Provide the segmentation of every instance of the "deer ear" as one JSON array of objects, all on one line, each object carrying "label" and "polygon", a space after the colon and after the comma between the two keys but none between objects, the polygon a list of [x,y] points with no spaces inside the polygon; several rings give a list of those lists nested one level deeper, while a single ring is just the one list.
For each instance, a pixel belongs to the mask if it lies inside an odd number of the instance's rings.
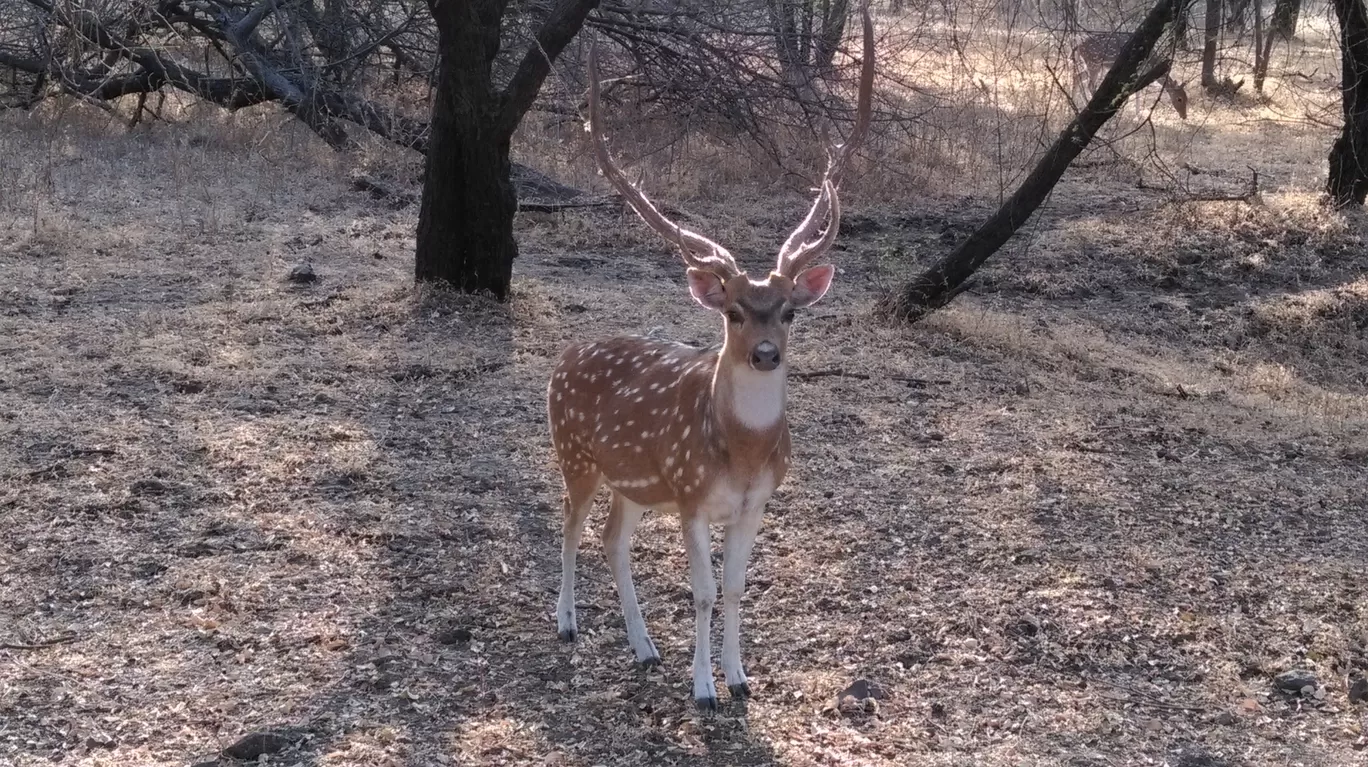
[{"label": "deer ear", "polygon": [[807,269],[800,273],[794,280],[794,287],[790,300],[793,305],[800,308],[809,306],[820,300],[829,289],[834,277],[835,271],[834,265],[819,265]]},{"label": "deer ear", "polygon": [[693,298],[704,307],[715,310],[720,311],[725,304],[726,295],[723,283],[719,276],[706,270],[691,267],[687,271],[687,277],[690,291]]}]

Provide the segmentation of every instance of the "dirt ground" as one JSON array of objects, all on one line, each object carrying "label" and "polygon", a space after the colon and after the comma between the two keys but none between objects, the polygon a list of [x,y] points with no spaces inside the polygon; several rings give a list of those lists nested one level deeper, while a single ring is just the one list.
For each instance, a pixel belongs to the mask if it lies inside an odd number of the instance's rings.
[{"label": "dirt ground", "polygon": [[[348,174],[383,165],[386,155],[327,155],[291,128],[155,126],[134,132],[0,116],[0,601],[0,762],[17,765],[186,765],[205,762],[249,733],[276,732],[289,747],[263,760],[282,765],[1014,765],[1337,766],[1368,763],[1367,704],[1350,699],[1350,684],[1368,671],[1368,263],[1363,216],[1328,214],[1314,203],[1315,168],[1268,174],[1262,202],[1183,203],[1133,184],[1100,154],[1069,175],[1044,214],[954,306],[909,329],[886,324],[871,313],[880,292],[947,249],[982,219],[987,203],[947,195],[894,204],[850,196],[833,294],[798,320],[792,354],[791,392],[795,469],[773,500],[752,562],[742,641],[756,697],[706,718],[694,713],[688,681],[693,609],[677,522],[649,515],[635,542],[636,582],[664,667],[635,669],[598,539],[603,507],[593,515],[580,562],[580,642],[558,643],[553,610],[559,575],[559,483],[547,440],[542,391],[555,354],[572,339],[661,328],[676,339],[710,343],[721,329],[688,299],[678,262],[632,218],[614,209],[522,216],[514,298],[508,305],[412,288],[414,211],[351,190]],[[691,208],[758,270],[802,213],[803,198],[779,193],[756,204],[699,203]],[[837,694],[861,678],[882,689],[882,700],[838,706]],[[1315,675],[1306,688],[1280,693],[1275,676],[1298,668]],[[320,279],[310,286],[287,283],[289,269],[307,261]],[[414,160],[391,175],[412,180]]]}]

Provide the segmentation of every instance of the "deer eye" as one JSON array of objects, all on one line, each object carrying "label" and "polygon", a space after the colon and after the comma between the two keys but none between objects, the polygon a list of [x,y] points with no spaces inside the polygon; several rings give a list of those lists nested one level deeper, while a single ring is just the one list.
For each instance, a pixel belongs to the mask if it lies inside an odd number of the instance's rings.
[{"label": "deer eye", "polygon": [[787,308],[782,312],[781,318],[784,323],[791,323],[795,317],[795,310],[792,308]]},{"label": "deer eye", "polygon": [[727,320],[731,323],[738,324],[743,324],[744,318],[741,312],[732,308],[731,310],[727,310],[726,315]]}]

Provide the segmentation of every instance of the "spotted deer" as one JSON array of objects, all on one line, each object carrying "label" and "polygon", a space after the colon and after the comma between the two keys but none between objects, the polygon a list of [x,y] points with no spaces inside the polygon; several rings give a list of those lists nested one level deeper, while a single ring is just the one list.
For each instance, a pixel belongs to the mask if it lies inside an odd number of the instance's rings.
[{"label": "spotted deer", "polygon": [[[1092,93],[1120,54],[1122,49],[1132,35],[1128,32],[1088,33],[1072,50],[1074,69],[1074,89],[1076,94],[1086,96]],[[1158,81],[1181,120],[1186,120],[1188,97],[1185,86],[1165,75]],[[1163,62],[1166,58],[1157,50],[1142,67],[1141,72]]]},{"label": "spotted deer", "polygon": [[764,506],[791,466],[791,442],[786,417],[787,343],[796,311],[819,301],[832,283],[835,266],[812,264],[831,249],[841,215],[837,191],[851,158],[869,130],[874,69],[873,26],[866,6],[863,16],[863,57],[854,127],[847,141],[831,146],[821,188],[805,219],[783,244],[773,271],[758,280],[747,275],[725,247],[668,219],[612,161],[604,136],[596,53],[591,50],[589,62],[589,133],[600,170],[643,221],[680,250],[692,299],[723,319],[722,346],[704,349],[636,335],[569,345],[556,363],[547,389],[550,432],[564,482],[562,582],[557,608],[558,634],[565,642],[576,639],[575,565],[583,528],[598,488],[606,482],[612,493],[603,539],[606,558],[621,601],[628,641],[641,665],[659,665],[659,653],[649,637],[636,596],[629,561],[631,535],[648,508],[679,516],[696,610],[692,673],[694,702],[704,711],[717,708],[717,695],[710,654],[711,621],[717,592],[710,555],[710,525],[724,526],[722,670],[733,700],[750,695],[740,651],[740,606],[748,561],[760,526]]}]

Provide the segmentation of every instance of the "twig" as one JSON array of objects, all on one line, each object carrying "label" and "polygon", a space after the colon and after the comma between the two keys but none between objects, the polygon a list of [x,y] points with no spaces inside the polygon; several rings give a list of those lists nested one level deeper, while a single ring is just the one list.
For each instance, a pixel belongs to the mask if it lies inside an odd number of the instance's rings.
[{"label": "twig", "polygon": [[1119,683],[1096,677],[1083,677],[1089,683],[1097,683],[1129,694],[1137,697],[1141,700],[1129,698],[1125,701],[1159,708],[1180,711],[1205,711],[1206,707],[1196,706],[1190,706],[1168,703],[1147,692]]},{"label": "twig", "polygon": [[603,207],[613,205],[618,202],[616,198],[581,201],[553,202],[539,202],[519,201],[518,208],[519,212],[539,212],[548,213],[577,208]]},{"label": "twig", "polygon": [[76,634],[72,633],[68,633],[59,636],[52,639],[28,644],[20,643],[0,643],[0,650],[35,650],[63,644],[75,642],[78,638]]},{"label": "twig", "polygon": [[[1225,193],[1187,194],[1169,201],[1169,204],[1195,202],[1244,202],[1248,203],[1257,201],[1260,195],[1258,170],[1251,166],[1245,166],[1250,170],[1251,175],[1247,189],[1241,193]],[[1168,192],[1173,192],[1170,188],[1146,185],[1141,183],[1138,188]],[[1203,172],[1188,168],[1191,173]],[[1209,174],[1213,171],[1203,171]]]},{"label": "twig", "polygon": [[864,380],[868,380],[872,377],[868,374],[849,372],[839,368],[826,369],[791,373],[790,375],[796,379],[801,380],[807,380],[824,377],[846,377]]},{"label": "twig", "polygon": [[915,377],[894,375],[888,377],[892,380],[903,382],[915,386],[923,386],[934,385],[945,386],[950,385],[953,381],[942,379],[928,379]]},{"label": "twig", "polygon": [[807,380],[825,377],[843,377],[864,380],[870,380],[877,377],[906,383],[916,386],[939,385],[950,385],[952,381],[939,379],[930,379],[899,375],[877,376],[870,374],[848,371],[842,368],[829,368],[820,370],[796,372],[789,374],[794,378],[800,380]]}]

